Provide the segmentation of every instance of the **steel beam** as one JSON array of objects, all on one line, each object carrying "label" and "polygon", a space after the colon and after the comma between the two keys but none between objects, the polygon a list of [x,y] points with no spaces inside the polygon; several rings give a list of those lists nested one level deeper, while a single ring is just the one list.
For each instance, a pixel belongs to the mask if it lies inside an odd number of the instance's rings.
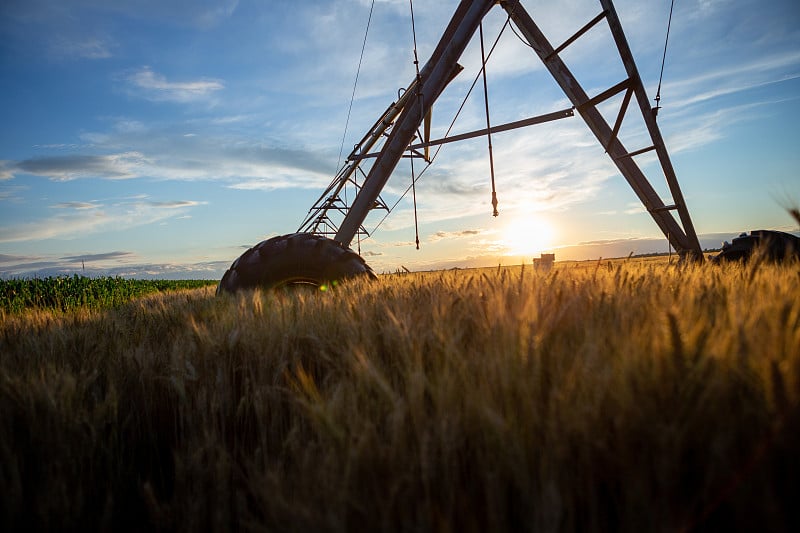
[{"label": "steel beam", "polygon": [[[391,115],[398,117],[380,151],[375,154],[367,154],[368,148],[386,131],[384,127],[379,135],[367,136],[359,149],[354,151],[348,161],[355,169],[362,158],[375,156],[375,161],[333,238],[347,247],[357,233],[397,164],[410,145],[433,104],[452,77],[459,58],[477,30],[482,19],[495,3],[499,3],[505,10],[601,144],[673,247],[683,256],[702,257],[702,252],[664,143],[632,56],[611,0],[599,0],[604,10],[556,50],[552,46],[518,0],[462,0],[449,23],[434,52],[417,77],[415,90],[404,98],[403,105],[393,108]],[[607,20],[629,78],[592,98],[589,97],[559,56],[560,52],[603,19]],[[629,152],[617,136],[631,98],[635,95],[652,142],[652,146]],[[652,150],[656,151],[672,195],[673,203],[667,207],[634,160],[634,156]],[[626,90],[622,105],[612,129],[597,108],[598,103]],[[487,133],[488,129],[434,141],[423,142],[411,148],[420,148]],[[679,211],[680,225],[672,215],[673,210]],[[338,192],[346,180],[331,186]],[[515,122],[508,127],[519,127]]]},{"label": "steel beam", "polygon": [[677,210],[690,248],[696,255],[702,258],[702,251],[698,239],[673,167],[659,128],[656,122],[655,113],[651,107],[650,102],[642,82],[632,54],[614,6],[611,0],[599,0],[606,14],[609,26],[629,77],[633,82],[632,86],[645,123],[654,145],[675,205]]},{"label": "steel beam", "polygon": [[[524,37],[543,62],[545,66],[575,107],[595,136],[606,149],[611,158],[664,234],[681,255],[702,256],[702,252],[684,205],[682,210],[687,214],[681,217],[687,230],[681,227],[665,207],[664,203],[637,165],[627,150],[555,50],[518,0],[501,0],[500,4],[505,9]],[[610,0],[600,0],[607,18],[627,71],[638,102],[642,105],[642,93],[646,105],[647,97],[626,42],[623,47],[624,35]],[[652,115],[648,107],[647,112],[642,111],[657,152],[667,154],[655,120],[648,120],[648,115]],[[683,202],[670,164],[665,169],[665,174],[670,172],[673,178],[670,184],[674,202],[680,206]]]},{"label": "steel beam", "polygon": [[413,139],[417,130],[436,99],[449,81],[450,75],[481,21],[494,4],[496,0],[462,0],[432,55],[419,74],[420,83],[417,92],[417,97],[410,99],[404,108],[376,160],[369,172],[356,199],[342,222],[334,239],[346,246],[350,244],[368,213],[403,154]]},{"label": "steel beam", "polygon": [[[498,133],[529,126],[572,117],[574,116],[574,112],[571,108],[541,115],[539,115],[520,120],[476,130],[438,139],[431,140],[410,145],[408,149],[413,150],[426,149],[430,147],[469,139],[487,135],[487,133]],[[381,152],[374,152],[362,155],[352,156],[356,159],[376,158]]]},{"label": "steel beam", "polygon": [[392,126],[411,96],[416,90],[416,79],[400,97],[397,102],[393,102],[367,133],[355,147],[348,157],[345,164],[309,211],[305,219],[298,230],[300,232],[320,233],[319,228],[321,224],[327,224],[330,220],[327,216],[327,212],[332,209],[344,213],[345,211],[335,206],[340,194],[348,182],[352,181],[352,176],[359,168],[359,162]]}]

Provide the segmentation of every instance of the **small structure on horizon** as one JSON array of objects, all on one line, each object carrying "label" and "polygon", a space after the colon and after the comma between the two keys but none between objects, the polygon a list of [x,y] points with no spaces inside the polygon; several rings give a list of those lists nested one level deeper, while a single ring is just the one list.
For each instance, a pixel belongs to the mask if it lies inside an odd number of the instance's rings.
[{"label": "small structure on horizon", "polygon": [[542,253],[539,258],[533,258],[533,264],[535,268],[544,270],[546,271],[551,269],[555,261],[555,253]]}]

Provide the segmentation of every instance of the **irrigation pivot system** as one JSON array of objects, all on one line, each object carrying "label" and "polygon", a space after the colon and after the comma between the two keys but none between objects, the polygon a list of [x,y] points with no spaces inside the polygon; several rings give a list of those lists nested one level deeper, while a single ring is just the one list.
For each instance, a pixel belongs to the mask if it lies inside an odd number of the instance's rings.
[{"label": "irrigation pivot system", "polygon": [[[363,222],[371,210],[390,211],[380,194],[402,156],[418,158],[430,163],[430,147],[480,136],[490,136],[495,133],[580,115],[672,246],[684,260],[703,260],[702,250],[656,119],[657,108],[651,105],[612,1],[600,0],[600,12],[557,48],[551,44],[519,0],[461,0],[431,56],[396,102],[392,103],[356,145],[330,184],[308,212],[297,233],[271,238],[256,245],[240,256],[223,276],[217,292],[234,292],[240,289],[301,284],[324,285],[343,278],[360,275],[374,276],[372,270],[350,246],[355,237],[369,236]],[[508,14],[508,21],[540,59],[571,103],[570,108],[501,125],[490,125],[487,102],[487,128],[439,139],[430,139],[431,108],[444,89],[462,69],[457,61],[478,31],[483,52],[482,20],[496,4]],[[625,79],[590,97],[559,55],[588,31],[604,23],[610,32],[625,71]],[[638,109],[650,140],[642,146],[626,147],[618,137],[624,118]],[[672,197],[668,203],[660,197],[637,161],[637,155],[654,152]],[[608,123],[597,107],[619,94],[623,95],[614,123]],[[348,188],[356,194],[343,194]],[[492,194],[496,214],[496,197]]]}]

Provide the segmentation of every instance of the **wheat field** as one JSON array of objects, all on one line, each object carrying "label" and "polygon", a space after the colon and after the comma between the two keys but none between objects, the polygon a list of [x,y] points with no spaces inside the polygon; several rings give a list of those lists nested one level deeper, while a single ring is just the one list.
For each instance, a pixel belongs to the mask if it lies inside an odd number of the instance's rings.
[{"label": "wheat field", "polygon": [[558,265],[548,273],[524,267],[382,276],[377,282],[351,281],[328,291],[253,292],[215,298],[212,287],[145,297],[115,308],[0,314],[0,526],[3,530],[332,531],[800,531],[796,499],[800,488],[800,270],[796,264],[674,266],[663,261],[628,261]]}]

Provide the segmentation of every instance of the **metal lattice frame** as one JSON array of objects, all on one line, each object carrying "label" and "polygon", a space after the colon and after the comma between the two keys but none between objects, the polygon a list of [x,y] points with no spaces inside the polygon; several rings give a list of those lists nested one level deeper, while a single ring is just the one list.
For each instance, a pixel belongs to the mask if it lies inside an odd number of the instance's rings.
[{"label": "metal lattice frame", "polygon": [[[334,235],[335,240],[348,247],[357,234],[366,234],[362,223],[371,209],[387,207],[380,199],[380,193],[406,150],[412,150],[572,116],[574,110],[581,116],[676,251],[685,257],[702,258],[702,251],[666,148],[621,25],[611,0],[599,0],[603,11],[557,48],[553,47],[518,0],[462,0],[433,53],[418,77],[398,101],[392,104],[350,155],[342,169],[311,210],[299,230]],[[572,103],[572,108],[499,126],[438,140],[413,143],[420,125],[438,96],[460,69],[457,62],[485,16],[496,2],[500,4]],[[558,54],[603,20],[607,22],[628,78],[590,98]],[[617,137],[632,98],[636,99],[651,141],[650,145],[629,152]],[[636,156],[654,150],[672,196],[672,203],[667,205],[655,190],[635,160]],[[625,91],[615,124],[611,127],[596,107],[603,102]],[[360,186],[353,179],[363,162],[375,158]],[[343,201],[341,193],[348,184],[355,184],[357,192],[350,205]],[[338,226],[330,218],[332,212],[345,216]],[[368,152],[381,139],[386,139],[378,152]],[[678,221],[673,216],[672,211],[678,211]]]}]

